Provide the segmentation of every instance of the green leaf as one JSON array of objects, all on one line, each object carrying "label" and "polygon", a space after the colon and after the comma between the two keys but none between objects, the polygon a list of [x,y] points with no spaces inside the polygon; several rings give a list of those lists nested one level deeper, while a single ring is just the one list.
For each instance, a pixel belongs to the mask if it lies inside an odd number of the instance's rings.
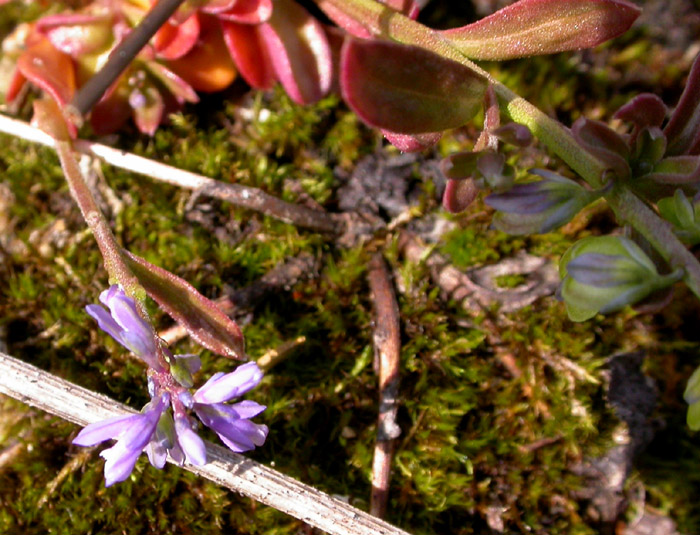
[{"label": "green leaf", "polygon": [[342,50],[340,75],[343,96],[352,109],[369,125],[404,134],[416,134],[440,131],[461,126],[471,120],[481,107],[487,84],[486,79],[467,67],[417,47],[385,41],[348,38]]}]

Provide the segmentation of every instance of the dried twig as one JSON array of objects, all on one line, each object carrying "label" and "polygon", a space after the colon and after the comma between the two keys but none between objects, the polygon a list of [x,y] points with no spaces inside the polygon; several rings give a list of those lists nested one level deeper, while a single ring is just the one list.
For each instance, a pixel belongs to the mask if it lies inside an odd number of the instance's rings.
[{"label": "dried twig", "polygon": [[[78,139],[74,144],[75,149],[83,153],[93,155],[113,166],[146,176],[154,180],[167,183],[187,189],[194,190],[196,194],[218,198],[239,207],[254,210],[306,229],[320,232],[338,234],[344,232],[347,218],[341,214],[333,214],[280,200],[256,188],[235,184],[221,182],[198,174],[183,170],[97,143]],[[53,139],[40,130],[24,122],[0,114],[0,131],[25,140],[52,147],[55,145]]]},{"label": "dried twig", "polygon": [[[267,467],[224,448],[207,442],[208,465],[200,467],[185,464],[185,469],[230,489],[284,512],[332,535],[407,535],[407,533],[352,506]],[[0,352],[0,392],[13,398],[80,425],[85,425],[135,411],[104,396],[92,392],[5,354]]]},{"label": "dried twig", "polygon": [[372,488],[370,513],[381,518],[385,515],[387,505],[394,440],[399,436],[401,431],[396,421],[398,406],[399,364],[401,343],[400,338],[400,315],[390,275],[381,253],[376,253],[370,261],[368,277],[375,313],[374,333],[375,371],[379,377],[379,411],[376,442],[374,454],[372,476]]},{"label": "dried twig", "polygon": [[79,122],[86,115],[133,60],[140,51],[160,28],[168,20],[185,0],[159,0],[139,23],[110,54],[109,58],[102,68],[85,83],[76,94],[69,105],[69,114]]}]

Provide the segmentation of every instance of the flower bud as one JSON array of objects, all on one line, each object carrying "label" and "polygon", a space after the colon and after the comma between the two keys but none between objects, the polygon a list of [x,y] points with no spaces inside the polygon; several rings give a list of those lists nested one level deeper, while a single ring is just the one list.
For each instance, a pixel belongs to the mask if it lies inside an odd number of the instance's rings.
[{"label": "flower bud", "polygon": [[627,238],[614,236],[590,237],[575,244],[560,259],[560,274],[562,278],[559,294],[564,301],[570,318],[574,321],[584,321],[593,317],[598,313],[609,313],[635,303],[656,291],[669,286],[681,278],[683,272],[677,271],[668,275],[660,275],[654,264],[636,243]]},{"label": "flower bud", "polygon": [[682,189],[677,189],[673,197],[668,197],[660,200],[657,205],[660,213],[663,217],[674,225],[674,230],[681,240],[691,245],[695,245],[700,243],[700,202],[692,202],[687,198]]},{"label": "flower bud", "polygon": [[485,203],[499,211],[494,218],[493,223],[496,229],[512,234],[547,233],[567,223],[584,207],[601,196],[603,191],[589,191],[576,182],[546,170],[536,169],[530,172],[540,176],[544,180],[516,185],[506,192],[491,195],[485,199]]}]

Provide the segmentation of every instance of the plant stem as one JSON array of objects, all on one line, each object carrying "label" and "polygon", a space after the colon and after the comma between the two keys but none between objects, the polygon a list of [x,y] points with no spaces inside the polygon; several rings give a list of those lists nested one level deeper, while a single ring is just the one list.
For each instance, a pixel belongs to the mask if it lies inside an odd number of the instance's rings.
[{"label": "plant stem", "polygon": [[665,261],[669,263],[672,269],[681,269],[685,272],[683,280],[695,295],[700,299],[700,262],[677,238],[673,232],[671,224],[658,216],[652,209],[624,185],[616,185],[605,197],[620,221],[631,226],[649,241]]},{"label": "plant stem", "polygon": [[[257,188],[236,184],[222,182],[98,143],[79,139],[74,142],[74,148],[80,152],[94,156],[113,166],[146,176],[154,180],[193,190],[195,195],[203,195],[221,199],[239,207],[253,210],[309,230],[332,234],[343,234],[346,223],[342,216],[284,201],[268,194]],[[41,130],[21,121],[0,114],[0,131],[29,141],[52,147],[56,146],[56,140]]]},{"label": "plant stem", "polygon": [[[332,18],[346,20],[360,21],[369,33],[406,44],[418,46],[468,67],[488,80],[493,86],[506,111],[513,120],[528,127],[543,144],[566,163],[594,189],[602,186],[606,165],[584,149],[576,142],[568,128],[546,114],[526,100],[520,97],[471,61],[452,45],[450,41],[439,33],[373,0],[317,0],[317,4]],[[700,263],[674,235],[669,224],[661,218],[648,206],[625,186],[619,185],[605,197],[620,219],[636,228],[674,268],[683,268],[685,272],[685,282],[700,299]]]},{"label": "plant stem", "polygon": [[85,116],[92,108],[158,30],[174,13],[185,0],[160,0],[147,14],[142,20],[111,53],[107,63],[80,88],[68,106],[67,114],[76,124],[80,124]]}]

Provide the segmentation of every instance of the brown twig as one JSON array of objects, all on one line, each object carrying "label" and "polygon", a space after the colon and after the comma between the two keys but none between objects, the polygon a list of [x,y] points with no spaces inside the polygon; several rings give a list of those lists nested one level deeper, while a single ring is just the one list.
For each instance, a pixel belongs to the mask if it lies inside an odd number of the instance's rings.
[{"label": "brown twig", "polygon": [[372,475],[372,490],[370,506],[370,513],[381,518],[385,515],[387,507],[391,465],[395,438],[399,436],[401,431],[396,421],[398,406],[399,364],[401,343],[400,336],[400,315],[390,274],[381,253],[375,253],[370,261],[368,277],[375,314],[374,332],[375,370],[379,377],[379,410],[377,430],[377,439],[374,452]]},{"label": "brown twig", "polygon": [[[303,254],[279,264],[258,280],[243,288],[234,291],[229,295],[222,296],[214,301],[221,311],[230,316],[240,316],[246,313],[257,303],[272,291],[278,291],[282,288],[288,288],[303,278],[312,276],[317,270],[318,263],[316,258],[307,254]],[[168,344],[172,344],[187,336],[187,331],[181,325],[175,325],[158,334]]]},{"label": "brown twig", "polygon": [[83,118],[102,97],[107,90],[128,66],[147,43],[160,28],[175,12],[185,0],[160,0],[141,21],[111,53],[108,60],[102,68],[86,82],[74,96],[68,107],[68,116],[75,122],[79,124]]},{"label": "brown twig", "polygon": [[[257,188],[222,182],[101,144],[78,139],[74,144],[76,150],[99,158],[110,165],[146,176],[152,179],[194,191],[195,196],[203,195],[221,199],[239,207],[254,210],[309,230],[327,233],[340,234],[346,232],[348,225],[348,218],[346,214],[333,214],[280,200]],[[0,115],[0,131],[26,140],[54,148],[55,143],[52,138],[40,130],[22,121]]]}]

